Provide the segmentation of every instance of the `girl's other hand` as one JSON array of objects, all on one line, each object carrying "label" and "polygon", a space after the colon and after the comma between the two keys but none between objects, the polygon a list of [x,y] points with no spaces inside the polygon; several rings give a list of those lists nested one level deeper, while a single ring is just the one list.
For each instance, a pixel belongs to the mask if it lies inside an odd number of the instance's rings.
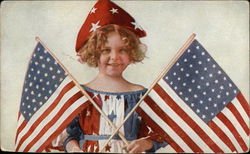
[{"label": "girl's other hand", "polygon": [[147,150],[151,149],[153,146],[153,144],[151,140],[146,138],[141,138],[130,142],[125,148],[126,148],[127,152],[132,153],[141,153],[146,151]]}]

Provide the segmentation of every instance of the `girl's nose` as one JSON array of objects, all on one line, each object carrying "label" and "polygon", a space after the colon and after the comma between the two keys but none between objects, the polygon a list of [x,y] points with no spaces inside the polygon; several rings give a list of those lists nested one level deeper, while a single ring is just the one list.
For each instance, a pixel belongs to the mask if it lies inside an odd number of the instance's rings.
[{"label": "girl's nose", "polygon": [[116,50],[112,50],[110,54],[110,58],[113,59],[118,59],[119,55],[119,54]]}]

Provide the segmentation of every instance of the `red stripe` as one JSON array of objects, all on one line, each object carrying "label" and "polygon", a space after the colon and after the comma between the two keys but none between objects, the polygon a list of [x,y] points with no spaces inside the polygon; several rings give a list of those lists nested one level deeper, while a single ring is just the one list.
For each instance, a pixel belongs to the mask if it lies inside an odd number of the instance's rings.
[{"label": "red stripe", "polygon": [[57,105],[61,99],[64,95],[66,93],[73,87],[74,87],[74,84],[72,80],[71,82],[66,85],[61,91],[55,100],[50,106],[50,107],[46,109],[43,113],[32,125],[29,130],[21,139],[17,147],[17,151],[19,151],[19,149],[22,143],[32,134],[35,129],[42,121],[46,116],[50,114],[51,110],[52,112],[53,110]]},{"label": "red stripe", "polygon": [[[24,150],[25,152],[30,150],[30,149],[44,134],[49,130],[51,126],[53,126],[66,110],[76,101],[83,96],[82,92],[80,90],[78,93],[74,94],[71,98],[66,101],[62,107],[54,117],[49,121],[47,121],[47,123],[45,127],[38,133],[40,134],[37,134],[35,138],[26,146]],[[53,133],[52,131],[51,133]]]},{"label": "red stripe", "polygon": [[[20,126],[18,128],[16,133],[15,144],[16,142],[20,132],[24,129],[27,124],[27,121],[24,120]],[[17,152],[17,149],[16,150]]]},{"label": "red stripe", "polygon": [[17,120],[18,122],[21,114],[20,110],[18,113],[18,118]]},{"label": "red stripe", "polygon": [[176,132],[183,140],[193,151],[194,152],[203,152],[203,150],[192,140],[180,126],[163,111],[161,109],[148,95],[144,100],[153,111],[168,125],[172,128],[172,130]]},{"label": "red stripe", "polygon": [[248,150],[248,148],[244,141],[240,135],[237,131],[236,129],[228,118],[221,112],[217,114],[217,116],[226,126],[232,133],[240,145],[242,149],[244,152]]},{"label": "red stripe", "polygon": [[169,145],[171,145],[172,148],[177,152],[184,152],[184,151],[170,136],[160,127],[143,111],[139,106],[136,110],[145,121],[145,123],[151,127],[154,132],[159,132],[157,133],[162,135],[162,136]]},{"label": "red stripe", "polygon": [[243,108],[248,116],[249,118],[250,116],[250,110],[249,105],[245,98],[244,97],[241,92],[236,96]]},{"label": "red stripe", "polygon": [[83,110],[88,106],[90,102],[88,100],[85,102],[70,114],[58,128],[57,130],[52,133],[46,141],[47,142],[45,142],[38,148],[36,152],[42,152],[54,139],[56,137],[67,127],[70,122],[72,122],[73,119]]},{"label": "red stripe", "polygon": [[234,115],[242,127],[246,133],[248,136],[249,134],[249,128],[245,122],[241,115],[234,105],[230,102],[227,106],[227,107]]},{"label": "red stripe", "polygon": [[223,152],[221,148],[210,138],[202,128],[200,128],[198,124],[184,111],[183,110],[179,105],[175,103],[175,102],[164,90],[160,85],[156,84],[153,89],[158,93],[158,94],[164,101],[168,106],[172,108],[172,110],[176,112],[176,114],[177,114],[191,127],[204,142],[215,152]]},{"label": "red stripe", "polygon": [[215,133],[231,150],[233,152],[237,151],[235,152],[239,153],[238,152],[233,144],[229,138],[219,126],[218,128],[218,125],[212,121],[211,120],[208,124],[208,125]]}]

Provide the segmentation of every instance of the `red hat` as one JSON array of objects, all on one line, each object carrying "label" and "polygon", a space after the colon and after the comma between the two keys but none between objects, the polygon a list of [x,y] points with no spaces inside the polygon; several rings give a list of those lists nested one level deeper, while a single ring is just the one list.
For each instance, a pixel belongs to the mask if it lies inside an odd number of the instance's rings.
[{"label": "red hat", "polygon": [[128,14],[127,12],[117,5],[109,0],[99,0],[94,6],[87,17],[80,30],[77,38],[75,50],[78,51],[84,44],[90,34],[97,29],[105,25],[112,24],[116,24],[120,26],[124,27],[130,30],[135,33],[138,37],[142,37],[146,36],[146,32],[137,24],[133,17]]}]

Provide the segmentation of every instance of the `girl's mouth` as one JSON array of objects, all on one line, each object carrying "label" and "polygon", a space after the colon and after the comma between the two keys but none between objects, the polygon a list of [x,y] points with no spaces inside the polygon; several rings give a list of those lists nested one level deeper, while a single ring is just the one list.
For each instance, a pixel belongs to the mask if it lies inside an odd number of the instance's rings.
[{"label": "girl's mouth", "polygon": [[109,63],[106,65],[116,67],[120,65],[119,63]]}]

